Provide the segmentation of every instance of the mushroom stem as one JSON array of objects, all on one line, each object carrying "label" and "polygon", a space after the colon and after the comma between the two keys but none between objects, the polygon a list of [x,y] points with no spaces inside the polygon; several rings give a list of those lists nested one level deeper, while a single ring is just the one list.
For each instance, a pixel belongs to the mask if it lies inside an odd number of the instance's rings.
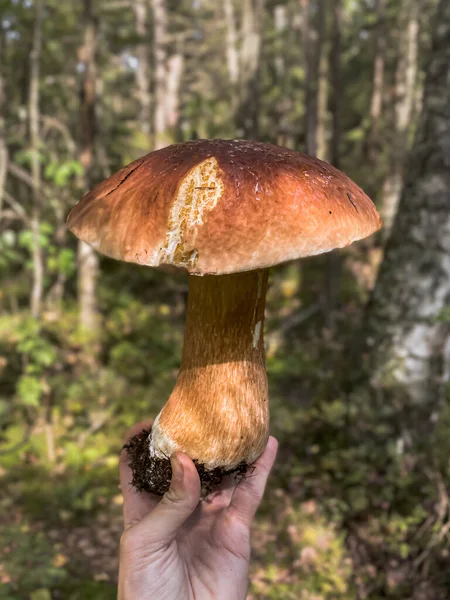
[{"label": "mushroom stem", "polygon": [[267,442],[269,423],[268,394],[263,335],[265,299],[267,289],[268,269],[243,273],[215,276],[190,276],[186,325],[181,367],[174,390],[153,425],[150,447],[151,456],[165,459],[177,450],[183,451],[207,469],[221,468],[228,471],[243,463],[250,464],[262,453]]}]

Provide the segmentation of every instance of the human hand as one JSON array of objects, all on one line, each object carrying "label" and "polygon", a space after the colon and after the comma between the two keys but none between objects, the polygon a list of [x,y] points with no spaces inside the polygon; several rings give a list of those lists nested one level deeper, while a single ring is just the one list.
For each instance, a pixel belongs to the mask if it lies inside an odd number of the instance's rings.
[{"label": "human hand", "polygon": [[[126,450],[122,451],[120,465],[120,478],[124,501],[124,531],[121,541],[118,600],[244,600],[247,594],[250,551],[250,527],[264,492],[267,479],[275,459],[278,442],[271,436],[265,450],[254,465],[254,471],[250,473],[235,486],[231,485],[209,495],[206,499],[200,500],[200,480],[194,464],[186,454],[178,453],[171,458],[173,474],[170,489],[162,498],[148,493],[139,493],[131,487],[131,471],[128,465]],[[142,423],[132,428],[128,435],[128,439],[148,427],[148,423]]]}]

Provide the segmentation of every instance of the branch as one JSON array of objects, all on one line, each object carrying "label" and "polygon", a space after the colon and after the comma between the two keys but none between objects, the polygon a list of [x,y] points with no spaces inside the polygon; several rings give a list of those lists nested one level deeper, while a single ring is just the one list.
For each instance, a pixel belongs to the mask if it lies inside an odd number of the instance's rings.
[{"label": "branch", "polygon": [[[33,190],[35,189],[32,176],[24,169],[15,163],[9,162],[8,168],[8,172],[13,176],[21,181],[27,185]],[[41,202],[45,200],[45,196],[39,191],[39,199]],[[45,193],[49,195],[50,191],[48,188],[44,188]]]},{"label": "branch", "polygon": [[285,333],[294,327],[299,325],[313,316],[320,311],[320,305],[316,303],[309,306],[297,313],[297,312],[288,317],[284,319],[282,323],[275,327],[274,329],[276,333]]},{"label": "branch", "polygon": [[11,210],[2,210],[4,211],[0,211],[0,222],[2,219],[17,220],[22,220],[22,217],[18,215],[15,211]]},{"label": "branch", "polygon": [[96,421],[88,428],[79,434],[76,442],[78,447],[81,448],[84,446],[90,436],[98,431],[105,426],[108,422],[114,415],[114,411],[101,415],[99,415]]},{"label": "branch", "polygon": [[33,187],[33,183],[31,175],[24,169],[16,164],[11,162],[8,166],[8,172],[12,175],[26,184],[30,187]]},{"label": "branch", "polygon": [[6,182],[6,177],[8,166],[9,159],[8,152],[7,148],[3,140],[1,140],[0,145],[0,211],[1,213],[3,203],[4,191],[5,186]]},{"label": "branch", "polygon": [[6,190],[4,190],[4,197],[5,201],[20,219],[29,226],[30,224],[30,220],[25,210],[19,202]]},{"label": "branch", "polygon": [[[56,129],[60,132],[66,143],[67,149],[71,155],[75,155],[76,151],[76,145],[72,136],[67,126],[56,118],[46,115],[41,115],[41,119],[47,129],[51,128]],[[44,132],[42,132],[42,136],[44,137]]]}]

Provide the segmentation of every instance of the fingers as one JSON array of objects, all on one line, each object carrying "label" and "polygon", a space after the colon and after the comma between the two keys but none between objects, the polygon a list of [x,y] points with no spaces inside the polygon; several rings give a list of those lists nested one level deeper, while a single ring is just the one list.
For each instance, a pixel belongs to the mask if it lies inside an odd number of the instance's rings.
[{"label": "fingers", "polygon": [[135,533],[141,539],[142,544],[153,545],[165,545],[174,539],[179,529],[192,514],[200,501],[200,480],[195,465],[188,456],[182,453],[177,453],[171,457],[172,473],[172,479],[170,487],[159,503],[141,522]]},{"label": "fingers", "polygon": [[[141,520],[156,506],[160,499],[160,497],[144,492],[139,492],[131,486],[132,477],[132,473],[128,463],[128,454],[126,449],[122,449],[120,456],[119,468],[120,476],[120,485],[122,492],[124,501],[123,505],[124,523],[124,530]],[[135,435],[146,429],[150,429],[152,425],[153,421],[147,421],[135,425],[129,430],[126,436],[125,444]]]},{"label": "fingers", "polygon": [[219,511],[229,506],[234,490],[238,482],[235,475],[226,475],[223,479],[219,487],[207,495],[203,500],[203,504],[205,509],[210,512]]},{"label": "fingers", "polygon": [[228,514],[235,516],[245,524],[250,526],[262,498],[268,477],[274,463],[278,446],[277,440],[273,437],[269,437],[269,441],[263,453],[254,464],[254,473],[248,472],[244,479],[238,484],[233,494],[228,510]]}]

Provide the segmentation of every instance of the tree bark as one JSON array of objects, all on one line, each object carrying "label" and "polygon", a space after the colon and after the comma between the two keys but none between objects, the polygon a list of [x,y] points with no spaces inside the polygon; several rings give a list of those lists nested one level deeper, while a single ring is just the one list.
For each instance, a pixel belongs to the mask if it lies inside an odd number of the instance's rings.
[{"label": "tree bark", "polygon": [[[96,116],[95,112],[96,96],[96,68],[95,61],[97,45],[98,23],[93,11],[93,0],[84,0],[84,41],[79,53],[79,60],[83,67],[83,74],[80,93],[81,98],[80,107],[81,138],[80,149],[80,161],[84,168],[84,181],[86,189],[92,187],[94,183],[92,171],[94,160],[94,144],[96,132]],[[78,286],[79,318],[80,326],[87,331],[95,332],[98,324],[97,319],[96,285],[98,276],[98,258],[94,250],[83,242],[79,242],[78,249]]]},{"label": "tree bark", "polygon": [[440,320],[441,313],[450,303],[450,107],[450,2],[440,0],[435,21],[431,57],[427,72],[422,113],[416,139],[409,161],[398,213],[386,249],[385,256],[367,313],[367,340],[369,347],[369,365],[373,384],[380,389],[402,390],[411,400],[420,403],[434,403],[443,393],[443,387],[450,379],[450,319]]},{"label": "tree bark", "polygon": [[239,80],[239,58],[237,44],[237,40],[236,19],[233,0],[224,0],[224,9],[226,28],[226,47],[228,71],[231,85],[235,87]]},{"label": "tree bark", "polygon": [[311,49],[310,5],[310,0],[300,0],[302,12],[302,37],[304,61],[305,80],[304,99],[305,123],[304,121],[305,131],[305,152],[310,155],[315,156],[316,152],[316,112],[314,108],[313,98],[314,96],[312,88],[314,81],[311,71],[312,69],[312,63],[311,56],[313,56]]},{"label": "tree bark", "polygon": [[311,4],[310,0],[300,0],[302,11],[302,33],[305,62],[306,85],[305,90],[305,136],[306,140],[305,149],[306,153],[312,156],[317,156],[318,142],[318,111],[319,77],[321,63],[323,64],[323,57],[325,34],[325,0],[319,0],[317,8],[317,15],[315,25],[311,16]]},{"label": "tree bark", "polygon": [[175,138],[174,132],[178,126],[180,109],[180,88],[184,65],[184,57],[182,52],[178,51],[170,56],[167,63],[167,72],[165,110],[166,127],[169,131],[171,138]]},{"label": "tree bark", "polygon": [[276,130],[276,143],[281,146],[293,147],[291,128],[287,118],[291,102],[289,86],[289,73],[286,67],[286,51],[291,41],[289,39],[290,29],[288,25],[288,6],[277,4],[273,10],[273,20],[276,38],[275,39],[275,54],[274,58],[275,76],[274,83],[279,88],[280,100],[274,104],[274,118]]},{"label": "tree bark", "polygon": [[32,46],[30,54],[30,78],[28,108],[31,159],[32,193],[31,228],[33,242],[32,247],[33,277],[30,306],[32,317],[37,318],[41,315],[42,307],[44,272],[44,260],[40,237],[41,205],[40,195],[41,185],[41,174],[39,150],[40,143],[39,124],[40,111],[39,106],[39,88],[40,64],[42,41],[42,26],[44,5],[42,0],[35,0],[35,16]]},{"label": "tree bark", "polygon": [[243,0],[240,58],[240,95],[236,121],[239,134],[245,138],[257,139],[259,131],[259,107],[260,84],[259,79],[262,42],[262,30],[264,7],[264,0]]},{"label": "tree bark", "polygon": [[154,143],[153,145],[155,150],[162,148],[168,144],[166,130],[167,126],[166,117],[166,105],[165,107],[167,89],[166,85],[167,71],[167,50],[166,46],[167,30],[167,9],[165,0],[152,0],[153,24],[153,69],[154,79],[153,83],[154,91],[154,116],[153,120],[154,138]]},{"label": "tree bark", "polygon": [[318,80],[317,103],[317,132],[316,136],[317,142],[317,157],[322,160],[327,160],[328,156],[327,114],[328,112],[328,75],[329,67],[328,56],[325,48],[326,28],[325,10],[324,12],[322,26],[319,34],[324,38],[320,45],[321,50],[320,55]]},{"label": "tree bark", "polygon": [[375,31],[375,36],[372,84],[372,90],[370,104],[370,128],[368,150],[369,156],[373,156],[373,147],[377,144],[379,132],[380,119],[382,112],[384,85],[385,55],[386,47],[385,15],[386,9],[386,0],[377,0],[375,8],[377,23]]},{"label": "tree bark", "polygon": [[404,11],[406,18],[403,39],[401,44],[396,73],[396,96],[394,129],[395,133],[389,172],[383,187],[383,202],[381,210],[384,224],[383,234],[386,240],[391,231],[397,210],[402,187],[403,169],[405,159],[409,144],[409,135],[415,97],[415,87],[418,65],[418,41],[419,33],[418,4],[417,0],[405,0]]},{"label": "tree bark", "polygon": [[136,47],[136,56],[138,60],[138,64],[136,70],[136,78],[137,94],[139,106],[138,119],[140,131],[147,139],[148,148],[150,149],[151,143],[151,106],[150,83],[149,39],[148,20],[148,0],[135,0],[132,4],[135,16],[136,27],[136,31],[140,38],[139,44]]},{"label": "tree bark", "polygon": [[[331,136],[329,156],[330,162],[339,169],[340,165],[341,112],[342,87],[341,82],[341,50],[342,9],[341,0],[333,0],[332,13],[333,18],[331,48],[331,74],[332,92],[330,105],[331,111]],[[323,314],[325,323],[330,330],[334,330],[336,309],[338,303],[341,278],[342,260],[340,253],[329,253],[325,260],[325,274],[323,303]]]},{"label": "tree bark", "polygon": [[333,26],[331,56],[331,71],[332,87],[333,91],[331,101],[332,129],[330,155],[330,161],[335,167],[340,168],[340,149],[341,127],[341,99],[342,95],[341,74],[341,67],[342,9],[341,0],[334,0],[332,6]]},{"label": "tree bark", "polygon": [[4,39],[2,34],[0,31],[0,215],[2,214],[3,208],[3,201],[8,165],[8,152],[6,140],[6,133],[4,111],[5,113],[6,102],[5,83],[2,69],[1,68],[1,57],[4,50]]}]

